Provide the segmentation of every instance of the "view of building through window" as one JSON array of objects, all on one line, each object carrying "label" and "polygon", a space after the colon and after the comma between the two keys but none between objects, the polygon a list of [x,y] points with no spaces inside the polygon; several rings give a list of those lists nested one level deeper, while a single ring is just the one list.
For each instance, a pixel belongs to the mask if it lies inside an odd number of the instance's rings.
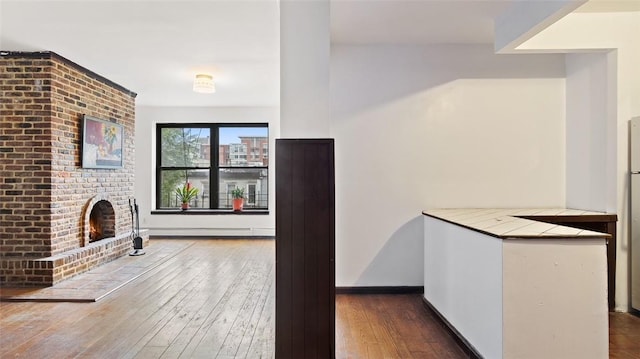
[{"label": "view of building through window", "polygon": [[[261,208],[266,208],[268,199],[268,177],[267,172],[268,164],[268,135],[266,127],[220,127],[219,132],[219,176],[220,208],[227,208],[231,206],[232,199],[230,193],[234,188],[239,187],[244,189],[246,206]],[[258,168],[246,168],[248,167],[260,167]]]},{"label": "view of building through window", "polygon": [[198,195],[189,202],[191,208],[224,209],[232,207],[231,191],[236,188],[244,188],[245,200],[245,208],[268,208],[268,168],[269,162],[268,147],[268,129],[266,125],[228,125],[220,124],[204,125],[158,125],[159,150],[157,208],[175,208],[180,206],[180,200],[175,190],[183,186],[188,182],[190,186],[198,189]]}]

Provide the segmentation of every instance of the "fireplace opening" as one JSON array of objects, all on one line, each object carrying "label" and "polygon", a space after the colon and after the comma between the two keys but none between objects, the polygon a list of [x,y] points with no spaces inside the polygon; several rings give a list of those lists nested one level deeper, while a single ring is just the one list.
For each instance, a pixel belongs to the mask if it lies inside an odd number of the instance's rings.
[{"label": "fireplace opening", "polygon": [[115,212],[110,202],[106,200],[100,200],[94,204],[91,210],[89,220],[89,242],[97,241],[104,238],[115,237]]}]

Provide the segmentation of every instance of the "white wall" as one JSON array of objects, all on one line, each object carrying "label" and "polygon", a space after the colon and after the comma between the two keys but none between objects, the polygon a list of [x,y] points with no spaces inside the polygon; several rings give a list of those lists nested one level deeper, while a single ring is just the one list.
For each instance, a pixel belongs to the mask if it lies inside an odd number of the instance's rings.
[{"label": "white wall", "polygon": [[142,107],[136,107],[136,155],[135,192],[141,210],[140,217],[141,227],[150,229],[150,235],[208,235],[215,236],[240,235],[271,236],[275,235],[275,166],[269,166],[269,215],[190,215],[174,214],[152,215],[151,211],[155,209],[155,199],[156,123],[199,123],[221,122],[229,123],[250,122],[269,123],[270,151],[273,151],[275,138],[279,136],[278,109],[269,107],[242,108],[190,107]]},{"label": "white wall", "polygon": [[312,1],[283,1],[279,2],[280,10],[280,63],[281,69],[280,88],[281,134],[283,138],[325,138],[329,136],[329,61],[330,55],[329,0],[316,0]]},{"label": "white wall", "polygon": [[615,52],[607,52],[570,54],[566,55],[567,88],[566,92],[567,152],[567,179],[566,183],[567,207],[616,213],[616,185],[615,176],[616,146],[616,106],[611,104],[616,95],[616,60]]},{"label": "white wall", "polygon": [[438,207],[532,207],[564,206],[565,200],[564,56],[560,55],[495,55],[491,46],[341,46],[332,46],[331,71],[332,135],[336,140],[336,285],[341,286],[419,286],[423,284],[422,223],[420,214],[423,209]]},{"label": "white wall", "polygon": [[[630,119],[640,115],[640,41],[637,40],[640,33],[640,12],[598,13],[571,13],[517,48],[527,51],[535,50],[565,52],[614,51],[608,55],[609,66],[614,66],[618,70],[610,73],[607,83],[616,85],[607,95],[607,115],[616,118],[605,125],[609,134],[605,145],[605,138],[599,139],[601,151],[615,152],[615,156],[607,155],[606,174],[607,188],[602,189],[608,193],[615,193],[615,207],[606,209],[618,215],[617,236],[616,309],[624,311],[628,309],[628,287],[629,211],[629,149],[628,136]],[[591,167],[587,177],[600,178],[603,168]],[[588,71],[597,73],[599,64],[591,63]],[[573,59],[568,62],[570,72],[576,70],[578,65],[572,63]],[[577,97],[588,91],[584,89],[577,94],[567,94],[568,98]],[[578,113],[582,110],[572,105],[568,112]],[[597,142],[586,146],[597,149]],[[573,172],[568,178],[579,178]],[[594,84],[603,84],[601,79]],[[574,194],[568,200],[574,201]],[[606,122],[607,118],[600,119]],[[572,167],[571,171],[578,170]]]}]

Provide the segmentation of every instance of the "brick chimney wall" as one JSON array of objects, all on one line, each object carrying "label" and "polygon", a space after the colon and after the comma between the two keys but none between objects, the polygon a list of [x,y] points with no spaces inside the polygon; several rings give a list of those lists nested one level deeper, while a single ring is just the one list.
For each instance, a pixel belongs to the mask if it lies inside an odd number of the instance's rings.
[{"label": "brick chimney wall", "polygon": [[[63,254],[86,246],[84,235],[84,214],[92,198],[97,195],[110,201],[116,213],[116,235],[131,232],[128,199],[134,196],[134,154],[135,98],[136,94],[52,52],[33,53],[11,53],[0,56],[0,157],[0,284],[36,285],[43,284],[49,285],[88,269],[84,262],[100,262],[89,258],[79,258],[78,265],[60,259]],[[81,167],[82,114],[114,122],[124,126],[124,167],[120,169],[85,169]],[[59,256],[47,264],[42,258]],[[128,242],[122,251],[130,248]]]},{"label": "brick chimney wall", "polygon": [[51,201],[52,161],[51,106],[51,81],[52,59],[8,59],[0,58],[0,92],[2,90],[0,114],[2,118],[0,122],[0,171],[2,178],[0,185],[0,231],[1,239],[0,254],[2,258],[19,257],[45,257],[51,255],[51,213],[49,208]]}]

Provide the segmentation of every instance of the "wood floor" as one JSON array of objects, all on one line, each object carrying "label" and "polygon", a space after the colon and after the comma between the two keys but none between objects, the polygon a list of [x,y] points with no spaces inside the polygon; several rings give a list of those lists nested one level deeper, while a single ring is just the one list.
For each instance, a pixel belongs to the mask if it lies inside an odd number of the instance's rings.
[{"label": "wood floor", "polygon": [[[274,242],[270,240],[192,240],[192,245],[98,302],[92,303],[0,302],[0,358],[272,358],[274,350]],[[336,358],[467,358],[452,338],[422,305],[420,295],[337,295],[336,300]],[[610,358],[640,359],[640,318],[616,312],[611,317]],[[152,240],[152,246],[168,245],[172,240]]]}]

